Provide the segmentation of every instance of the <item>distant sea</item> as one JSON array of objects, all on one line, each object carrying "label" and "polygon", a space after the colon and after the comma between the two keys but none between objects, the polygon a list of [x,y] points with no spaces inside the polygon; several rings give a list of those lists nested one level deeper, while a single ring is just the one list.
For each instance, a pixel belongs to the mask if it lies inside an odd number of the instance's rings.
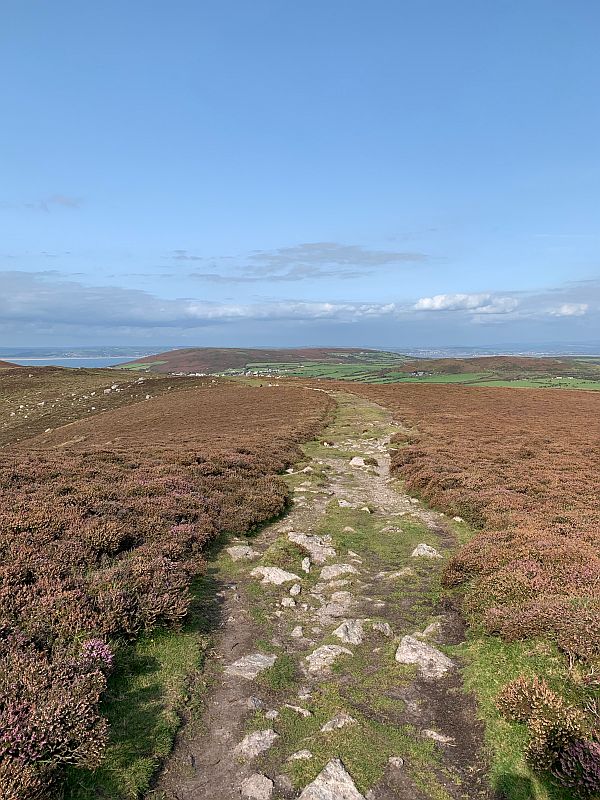
[{"label": "distant sea", "polygon": [[25,366],[59,366],[75,368],[97,368],[113,366],[128,360],[133,361],[139,356],[123,357],[100,357],[96,358],[74,357],[23,358],[4,356],[0,355],[0,360],[5,360],[17,364]]},{"label": "distant sea", "polygon": [[59,366],[73,368],[98,368],[114,366],[128,361],[132,361],[144,356],[160,352],[161,349],[112,347],[96,348],[72,348],[0,348],[0,361],[2,360],[25,366]]}]

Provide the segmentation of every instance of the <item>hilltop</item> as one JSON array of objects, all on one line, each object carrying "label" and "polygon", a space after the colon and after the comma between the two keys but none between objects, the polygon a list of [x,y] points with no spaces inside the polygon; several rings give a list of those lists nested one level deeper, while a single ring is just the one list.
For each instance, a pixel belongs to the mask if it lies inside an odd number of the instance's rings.
[{"label": "hilltop", "polygon": [[22,365],[15,364],[10,362],[0,360],[0,369],[7,369],[22,368]]},{"label": "hilltop", "polygon": [[286,364],[301,364],[314,363],[335,365],[346,364],[354,364],[385,363],[391,366],[403,363],[407,358],[397,353],[362,348],[275,348],[271,349],[243,348],[193,348],[179,349],[141,358],[121,365],[120,368],[142,369],[150,372],[165,373],[220,373],[229,371],[242,372],[247,368],[255,365]]}]

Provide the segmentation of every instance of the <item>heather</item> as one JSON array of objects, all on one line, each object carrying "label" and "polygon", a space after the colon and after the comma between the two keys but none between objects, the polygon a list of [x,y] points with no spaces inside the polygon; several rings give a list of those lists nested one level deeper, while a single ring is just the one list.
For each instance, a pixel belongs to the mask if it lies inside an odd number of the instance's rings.
[{"label": "heather", "polygon": [[49,796],[63,766],[72,764],[92,768],[100,764],[109,731],[98,706],[113,664],[114,649],[159,626],[180,626],[191,601],[190,583],[204,570],[204,548],[222,531],[245,532],[286,508],[287,489],[275,474],[297,457],[296,444],[318,431],[330,401],[320,393],[284,389],[219,386],[171,394],[106,413],[96,419],[79,422],[0,452],[0,731],[0,770],[3,798],[25,800]]},{"label": "heather", "polygon": [[[448,590],[461,592],[463,610],[473,629],[502,637],[506,641],[549,639],[564,655],[567,682],[561,687],[566,717],[573,713],[582,724],[556,728],[552,701],[524,722],[530,731],[529,761],[535,768],[548,770],[558,782],[589,795],[594,770],[583,766],[594,761],[599,739],[597,677],[600,660],[600,510],[597,499],[600,494],[600,399],[591,393],[528,391],[434,386],[370,387],[352,388],[392,409],[400,426],[392,465],[409,490],[431,505],[466,521],[477,533],[452,557],[443,579]],[[558,743],[545,750],[541,730],[550,729],[546,742],[556,733]],[[515,683],[512,691],[527,696],[526,683]],[[516,718],[501,704],[509,719]]]}]

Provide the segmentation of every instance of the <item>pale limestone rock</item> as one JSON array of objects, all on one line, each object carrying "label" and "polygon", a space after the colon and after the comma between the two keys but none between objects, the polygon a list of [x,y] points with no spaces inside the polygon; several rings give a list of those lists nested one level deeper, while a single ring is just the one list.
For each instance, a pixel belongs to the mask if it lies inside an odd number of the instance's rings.
[{"label": "pale limestone rock", "polygon": [[439,558],[443,558],[438,551],[434,548],[424,543],[420,543],[413,551],[410,556],[414,557]]},{"label": "pale limestone rock", "polygon": [[235,755],[239,758],[246,759],[252,759],[271,748],[279,736],[273,729],[267,729],[265,730],[255,731],[249,734],[238,744],[234,750]]},{"label": "pale limestone rock", "polygon": [[247,545],[238,545],[227,548],[227,552],[234,561],[247,560],[252,560],[258,557],[260,555],[253,548]]},{"label": "pale limestone rock", "polygon": [[284,707],[289,709],[293,711],[301,716],[305,718],[311,717],[312,713],[308,710],[302,707],[285,703]]},{"label": "pale limestone rock", "polygon": [[257,566],[249,573],[254,577],[262,577],[261,584],[270,584],[281,585],[287,582],[296,581],[300,581],[300,577],[294,573],[288,572],[278,567]]},{"label": "pale limestone rock", "polygon": [[353,508],[352,503],[343,499],[339,499],[338,502],[338,506],[341,508]]},{"label": "pale limestone rock", "polygon": [[419,640],[411,636],[404,636],[401,641],[395,656],[396,661],[403,664],[416,664],[421,675],[426,678],[432,679],[441,677],[447,672],[454,667],[454,663],[444,654],[436,648],[425,642]]},{"label": "pale limestone rock", "polygon": [[317,620],[323,625],[328,624],[330,620],[342,617],[348,617],[351,609],[355,602],[355,600],[351,593],[346,591],[339,591],[332,594],[330,601],[325,603],[316,613]]},{"label": "pale limestone rock", "polygon": [[305,659],[308,665],[308,672],[312,674],[325,674],[330,672],[332,666],[336,659],[343,654],[352,655],[352,651],[347,648],[337,645],[323,645],[308,655]]},{"label": "pale limestone rock", "polygon": [[343,532],[356,532],[354,528],[350,526],[346,526],[343,528]]},{"label": "pale limestone rock", "polygon": [[361,645],[364,638],[364,620],[360,619],[354,620],[346,620],[337,628],[332,633],[344,643],[357,645]]},{"label": "pale limestone rock", "polygon": [[273,781],[263,775],[258,773],[254,773],[245,779],[241,785],[241,793],[243,800],[268,800],[272,797],[274,786]]},{"label": "pale limestone rock", "polygon": [[396,769],[398,769],[404,766],[404,759],[400,757],[396,756],[393,756],[389,757],[388,762],[390,766]]},{"label": "pale limestone rock", "polygon": [[455,516],[452,518],[454,522],[460,523],[464,522],[464,519],[461,517],[459,516]]},{"label": "pale limestone rock", "polygon": [[288,539],[292,542],[298,545],[307,551],[314,562],[320,564],[324,563],[327,559],[335,557],[336,553],[335,549],[330,545],[331,537],[327,536],[321,536],[296,532],[289,532]]},{"label": "pale limestone rock", "polygon": [[393,631],[389,623],[385,622],[378,621],[373,623],[372,628],[376,631],[382,633],[384,636],[389,637],[393,636]]},{"label": "pale limestone rock", "polygon": [[334,730],[339,729],[352,724],[356,724],[356,720],[346,713],[345,712],[341,712],[322,726],[321,732],[330,732]]},{"label": "pale limestone rock", "polygon": [[296,604],[295,600],[291,597],[283,597],[280,602],[283,607],[292,608],[296,606]]},{"label": "pale limestone rock", "polygon": [[259,673],[268,668],[273,666],[276,660],[277,656],[273,654],[256,653],[244,656],[225,668],[225,674],[228,675],[240,677],[247,679],[254,679]]},{"label": "pale limestone rock", "polygon": [[292,586],[289,591],[290,595],[295,597],[296,596],[300,595],[301,591],[301,585],[297,583],[297,584],[292,585]]},{"label": "pale limestone rock", "polygon": [[441,620],[435,620],[426,627],[423,632],[418,634],[419,638],[430,638],[434,639],[438,638],[441,634],[441,629],[442,625]]},{"label": "pale limestone rock", "polygon": [[302,638],[303,634],[303,630],[302,626],[295,626],[291,633],[291,636],[295,638]]},{"label": "pale limestone rock", "polygon": [[426,738],[428,738],[440,744],[448,746],[455,746],[455,740],[454,738],[440,733],[434,730],[426,729],[421,731],[421,735]]},{"label": "pale limestone rock", "polygon": [[365,466],[365,462],[364,458],[358,456],[354,456],[350,461],[350,465],[353,466],[359,467],[363,467]]},{"label": "pale limestone rock", "polygon": [[277,719],[279,716],[279,712],[275,709],[271,709],[265,713],[265,718],[271,721]]},{"label": "pale limestone rock", "polygon": [[328,581],[349,573],[358,574],[358,570],[354,565],[348,564],[334,564],[322,568],[320,575],[321,580]]},{"label": "pale limestone rock", "polygon": [[364,512],[370,514],[372,513],[370,508],[368,506],[364,506],[359,509],[359,510]]},{"label": "pale limestone rock", "polygon": [[287,761],[300,760],[307,760],[312,758],[312,754],[308,749],[304,749],[294,753],[288,757]]},{"label": "pale limestone rock", "polygon": [[299,800],[365,800],[364,796],[359,793],[352,779],[340,759],[335,758],[329,761],[325,767],[313,782],[308,785],[301,793]]},{"label": "pale limestone rock", "polygon": [[304,557],[306,558],[303,558],[301,563],[301,567],[304,572],[308,574],[310,571],[311,562],[309,557]]}]

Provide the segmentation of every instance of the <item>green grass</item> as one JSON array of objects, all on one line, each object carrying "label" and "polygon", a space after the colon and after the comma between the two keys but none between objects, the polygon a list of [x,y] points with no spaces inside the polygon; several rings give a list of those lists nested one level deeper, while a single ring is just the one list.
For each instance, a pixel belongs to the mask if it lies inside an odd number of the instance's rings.
[{"label": "green grass", "polygon": [[199,677],[206,649],[210,640],[208,630],[211,613],[207,608],[213,597],[214,589],[210,575],[197,581],[194,590],[194,602],[183,630],[161,630],[141,638],[133,645],[123,647],[118,654],[116,671],[111,678],[101,709],[110,724],[110,738],[105,760],[99,768],[93,771],[77,768],[68,769],[64,800],[135,800],[149,788],[150,782],[158,766],[169,755],[175,734],[180,724],[180,716],[186,701],[191,709],[201,702],[204,684]]},{"label": "green grass", "polygon": [[495,706],[496,697],[504,685],[522,675],[542,675],[554,689],[563,694],[569,694],[567,669],[564,658],[553,645],[541,640],[509,643],[495,637],[472,634],[465,644],[450,649],[462,659],[464,664],[463,677],[465,690],[475,693],[478,703],[479,714],[485,723],[486,742],[491,754],[491,781],[493,786],[509,800],[572,800],[573,794],[554,785],[551,781],[533,773],[524,761],[523,753],[528,737],[526,728],[523,724],[506,722],[500,715]]}]

